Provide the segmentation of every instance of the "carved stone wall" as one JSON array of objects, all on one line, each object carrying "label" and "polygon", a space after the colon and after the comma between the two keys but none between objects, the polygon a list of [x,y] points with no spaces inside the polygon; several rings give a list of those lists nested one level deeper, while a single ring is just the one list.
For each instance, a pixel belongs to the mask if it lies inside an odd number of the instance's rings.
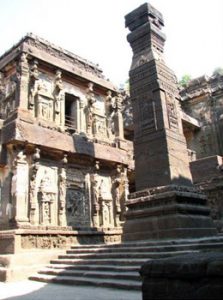
[{"label": "carved stone wall", "polygon": [[89,183],[87,179],[87,175],[84,171],[70,168],[67,171],[67,179],[66,202],[66,211],[67,225],[71,226],[75,228],[86,227],[90,227],[90,216],[89,189],[88,185]]},{"label": "carved stone wall", "polygon": [[0,114],[2,119],[9,117],[10,113],[15,109],[16,103],[16,94],[17,80],[15,70],[14,68],[14,72],[5,77],[2,74],[0,81],[1,81],[0,86],[1,84],[0,93]]},{"label": "carved stone wall", "polygon": [[[123,134],[122,103],[123,97],[109,81],[105,80],[100,69],[95,65],[58,47],[32,35],[28,35],[0,58],[0,118],[2,118],[2,140],[5,158],[1,165],[3,172],[1,176],[2,189],[1,194],[3,199],[0,203],[0,223],[5,228],[40,229],[45,231],[53,227],[65,230],[69,227],[74,230],[95,228],[99,229],[120,227],[123,217],[124,202],[127,186],[121,174],[115,171],[117,164],[122,164],[121,168],[127,167],[129,158],[128,153],[128,147]],[[35,238],[32,233],[29,237],[24,237],[24,245],[45,245],[54,243],[41,237]],[[98,199],[94,199],[93,185],[92,180],[96,172],[98,177],[97,187]],[[103,161],[103,165],[98,173],[94,170],[95,160]]]},{"label": "carved stone wall", "polygon": [[223,127],[223,76],[217,75],[216,76],[210,77],[205,76],[197,78],[191,81],[186,88],[181,91],[182,102],[181,100],[182,109],[190,116],[199,121],[200,125],[200,129],[190,131],[190,134],[187,134],[187,144],[189,149],[196,152],[197,159],[214,155],[223,155],[223,141],[221,135]]}]

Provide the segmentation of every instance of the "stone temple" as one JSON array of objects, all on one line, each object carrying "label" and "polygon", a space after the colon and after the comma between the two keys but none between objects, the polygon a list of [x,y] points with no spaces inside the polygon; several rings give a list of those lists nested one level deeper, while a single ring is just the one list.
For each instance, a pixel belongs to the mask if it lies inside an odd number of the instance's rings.
[{"label": "stone temple", "polygon": [[[119,283],[123,272],[134,271],[148,259],[169,256],[168,252],[181,252],[213,248],[213,241],[222,247],[223,213],[222,197],[223,193],[223,166],[222,162],[223,148],[223,76],[219,74],[211,77],[204,76],[194,79],[183,89],[178,86],[175,74],[167,65],[164,58],[164,43],[166,38],[162,30],[164,21],[161,13],[149,4],[145,3],[125,17],[126,26],[130,31],[127,38],[133,51],[133,57],[130,72],[130,93],[120,90],[104,77],[102,70],[95,64],[32,34],[27,35],[0,57],[0,130],[1,134],[0,169],[0,280],[5,281],[30,275],[54,258],[55,268],[66,273],[62,280],[67,280],[66,266],[62,271],[58,264],[67,264],[67,269],[84,259],[83,265],[100,264],[100,258],[108,270],[119,269]],[[52,278],[52,270],[49,277],[42,277],[46,281],[60,280],[57,271]],[[127,288],[139,289],[139,285],[131,283]],[[122,282],[119,286],[127,286]]]}]

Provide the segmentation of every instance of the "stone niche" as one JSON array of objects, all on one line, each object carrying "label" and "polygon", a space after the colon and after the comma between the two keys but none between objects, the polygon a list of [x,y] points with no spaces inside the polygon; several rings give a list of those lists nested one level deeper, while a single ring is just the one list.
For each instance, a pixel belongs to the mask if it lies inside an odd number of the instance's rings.
[{"label": "stone niche", "polygon": [[36,181],[36,195],[38,204],[36,213],[39,217],[38,216],[38,221],[39,225],[58,225],[58,177],[57,172],[58,172],[56,167],[41,166],[38,171]]}]

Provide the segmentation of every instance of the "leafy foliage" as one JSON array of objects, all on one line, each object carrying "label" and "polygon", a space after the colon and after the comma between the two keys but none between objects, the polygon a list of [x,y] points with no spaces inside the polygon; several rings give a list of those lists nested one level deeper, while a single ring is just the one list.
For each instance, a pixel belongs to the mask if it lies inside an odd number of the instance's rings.
[{"label": "leafy foliage", "polygon": [[192,79],[191,75],[187,74],[185,74],[185,76],[184,74],[179,82],[179,85],[183,87],[186,87],[191,79]]},{"label": "leafy foliage", "polygon": [[215,69],[212,74],[213,75],[223,75],[223,68],[222,67],[219,67],[215,68]]}]

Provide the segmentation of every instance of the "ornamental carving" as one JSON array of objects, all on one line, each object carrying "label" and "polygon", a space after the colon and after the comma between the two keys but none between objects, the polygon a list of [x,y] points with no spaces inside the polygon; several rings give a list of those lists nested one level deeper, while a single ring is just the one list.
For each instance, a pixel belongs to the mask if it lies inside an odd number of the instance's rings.
[{"label": "ornamental carving", "polygon": [[92,135],[92,131],[94,120],[95,107],[96,99],[94,93],[93,87],[93,83],[89,83],[88,86],[86,98],[87,100],[87,104],[85,109],[86,115],[86,123],[87,133],[90,135]]},{"label": "ornamental carving", "polygon": [[41,86],[39,78],[38,63],[37,59],[36,61],[35,59],[30,69],[30,76],[29,93],[29,109],[32,110],[34,109],[36,104],[38,101],[38,96],[40,89],[41,91]]},{"label": "ornamental carving", "polygon": [[54,99],[54,112],[55,114],[59,114],[61,111],[61,101],[63,100],[62,97],[63,84],[62,81],[62,72],[59,70],[57,70],[55,79],[54,88],[54,93],[53,91]]},{"label": "ornamental carving", "polygon": [[39,213],[39,218],[41,226],[42,225],[48,225],[50,224],[55,225],[56,221],[56,217],[57,213],[56,208],[56,195],[55,182],[53,182],[53,179],[47,171],[47,169],[45,169],[44,173],[40,182],[39,188],[38,191]]},{"label": "ornamental carving", "polygon": [[166,93],[166,101],[167,111],[169,123],[169,128],[175,130],[173,131],[178,131],[179,126],[178,125],[178,119],[176,105],[174,96],[168,93]]}]

